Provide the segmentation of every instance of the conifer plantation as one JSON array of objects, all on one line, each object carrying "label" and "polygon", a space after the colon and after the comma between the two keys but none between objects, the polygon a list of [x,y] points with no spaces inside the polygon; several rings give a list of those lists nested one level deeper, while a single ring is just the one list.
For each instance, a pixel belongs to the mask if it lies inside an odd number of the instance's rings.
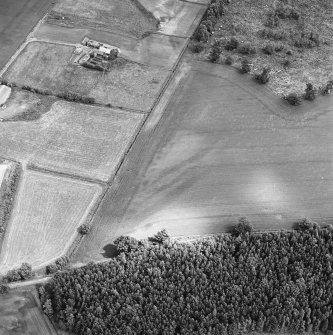
[{"label": "conifer plantation", "polygon": [[226,234],[199,240],[193,243],[181,243],[163,239],[158,242],[140,242],[133,239],[127,239],[130,246],[106,263],[92,264],[56,274],[51,283],[40,289],[40,296],[45,312],[61,326],[78,334],[199,334],[210,334],[229,335],[252,331],[264,332],[293,332],[316,331],[330,332],[333,328],[332,304],[333,300],[333,274],[332,269],[333,227],[321,228],[306,220],[294,231],[254,233],[242,222],[232,234]]}]

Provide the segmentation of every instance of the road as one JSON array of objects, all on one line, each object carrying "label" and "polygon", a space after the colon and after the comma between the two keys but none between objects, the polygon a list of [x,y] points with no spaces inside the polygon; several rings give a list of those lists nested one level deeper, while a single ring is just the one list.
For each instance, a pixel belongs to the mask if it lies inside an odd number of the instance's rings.
[{"label": "road", "polygon": [[56,0],[0,0],[0,46],[1,44],[0,53],[0,69],[3,67],[15,52],[24,41],[27,36],[33,28],[43,16],[51,5]]}]

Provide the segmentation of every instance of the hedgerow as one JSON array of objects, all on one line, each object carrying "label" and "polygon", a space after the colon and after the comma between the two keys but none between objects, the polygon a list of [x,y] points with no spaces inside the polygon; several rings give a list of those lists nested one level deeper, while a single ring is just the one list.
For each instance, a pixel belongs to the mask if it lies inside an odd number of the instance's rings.
[{"label": "hedgerow", "polygon": [[18,186],[22,170],[21,165],[17,163],[13,168],[3,184],[4,184],[0,192],[1,203],[0,204],[0,238],[5,233],[6,227],[10,217],[12,211],[16,190]]},{"label": "hedgerow", "polygon": [[300,226],[300,230],[275,232],[254,233],[243,224],[234,234],[226,234],[200,240],[194,243],[182,243],[172,242],[147,244],[139,243],[137,248],[122,253],[107,263],[93,264],[56,274],[41,296],[43,308],[62,327],[80,334],[203,334],[234,335],[248,331],[283,332],[325,331],[333,329],[333,273],[332,269],[333,255],[333,227],[321,228],[306,219]]}]

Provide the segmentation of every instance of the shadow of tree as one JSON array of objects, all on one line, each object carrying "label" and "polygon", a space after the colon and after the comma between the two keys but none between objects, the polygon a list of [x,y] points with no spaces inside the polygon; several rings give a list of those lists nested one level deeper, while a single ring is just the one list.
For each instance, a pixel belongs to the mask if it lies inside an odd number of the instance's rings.
[{"label": "shadow of tree", "polygon": [[113,244],[108,244],[103,247],[104,253],[102,253],[102,256],[105,258],[112,258],[116,257],[118,253],[117,254],[117,249],[115,245]]}]

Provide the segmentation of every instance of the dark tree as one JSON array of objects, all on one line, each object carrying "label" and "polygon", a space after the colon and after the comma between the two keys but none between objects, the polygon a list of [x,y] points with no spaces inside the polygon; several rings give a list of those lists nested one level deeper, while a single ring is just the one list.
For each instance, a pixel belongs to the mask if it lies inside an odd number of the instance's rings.
[{"label": "dark tree", "polygon": [[316,93],[312,83],[307,83],[306,86],[304,98],[306,100],[313,101],[316,97]]},{"label": "dark tree", "polygon": [[255,78],[259,84],[265,84],[269,82],[270,75],[271,69],[269,68],[264,68],[261,74],[255,76]]},{"label": "dark tree", "polygon": [[213,45],[210,52],[209,56],[209,60],[212,62],[217,62],[219,59],[222,52],[222,47],[223,49],[222,42],[220,41],[215,41]]},{"label": "dark tree", "polygon": [[291,93],[284,97],[284,99],[291,105],[296,106],[301,104],[301,98],[295,93]]},{"label": "dark tree", "polygon": [[251,66],[249,61],[246,57],[244,60],[243,58],[241,65],[240,72],[243,74],[249,73],[251,70]]},{"label": "dark tree", "polygon": [[90,231],[90,226],[87,224],[81,224],[83,225],[79,226],[78,231],[80,234],[85,235],[89,233]]},{"label": "dark tree", "polygon": [[246,217],[242,217],[240,218],[239,219],[238,224],[234,227],[233,234],[237,236],[240,235],[248,233],[251,233],[253,229],[253,227],[250,222]]}]

